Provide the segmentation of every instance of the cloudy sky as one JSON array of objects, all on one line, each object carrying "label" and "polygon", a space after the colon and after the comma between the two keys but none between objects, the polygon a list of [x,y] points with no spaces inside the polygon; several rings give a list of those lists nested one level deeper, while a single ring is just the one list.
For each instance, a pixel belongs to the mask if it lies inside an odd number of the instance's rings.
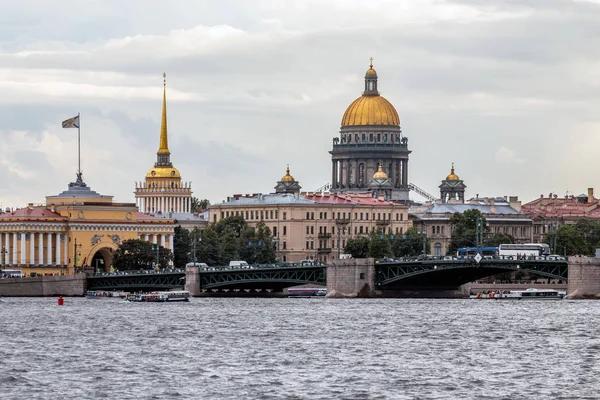
[{"label": "cloudy sky", "polygon": [[600,195],[598,175],[600,136],[600,3],[595,1],[537,0],[508,1],[296,0],[247,1],[62,0],[59,4],[42,0],[24,0],[3,8],[0,18],[0,202],[3,207],[21,207],[30,202],[42,203],[45,195],[62,192],[75,177],[77,165],[77,129],[61,129],[61,121],[81,112],[82,164],[85,181],[97,192],[114,195],[117,201],[133,201],[134,182],[142,180],[155,161],[160,128],[163,71],[167,73],[167,86],[170,148],[174,164],[193,185],[195,195],[215,203],[234,193],[269,192],[285,172],[286,163],[305,190],[315,190],[330,181],[330,149],[345,109],[361,92],[369,58],[373,56],[382,95],[396,106],[411,150],[409,180],[433,195],[455,161],[457,174],[467,183],[467,196],[517,195],[526,202],[549,192],[578,194],[593,186]]}]

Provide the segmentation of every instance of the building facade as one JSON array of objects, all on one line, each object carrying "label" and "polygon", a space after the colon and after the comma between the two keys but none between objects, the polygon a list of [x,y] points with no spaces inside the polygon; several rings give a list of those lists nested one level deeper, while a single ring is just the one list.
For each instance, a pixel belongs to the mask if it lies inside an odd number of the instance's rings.
[{"label": "building facade", "polygon": [[392,201],[409,201],[408,164],[409,154],[407,137],[402,135],[398,113],[392,104],[378,93],[378,76],[371,63],[370,67],[365,74],[365,86],[361,97],[352,102],[343,115],[340,131],[340,136],[333,139],[333,147],[330,153],[332,157],[332,170],[331,191],[337,193],[368,191],[371,177],[378,171],[380,165],[387,176],[391,185],[390,196]]},{"label": "building facade", "polygon": [[[234,195],[222,203],[210,206],[211,222],[217,223],[221,219],[233,216],[242,216],[249,226],[255,227],[257,223],[264,222],[270,229],[277,242],[278,260],[296,262],[307,259],[327,262],[338,257],[343,251],[348,239],[365,236],[375,231],[402,234],[410,227],[407,206],[385,200],[383,196],[373,198],[371,193],[329,193],[297,192],[295,193],[284,193],[241,195]],[[289,174],[289,170],[279,183],[286,181],[298,183],[294,179],[286,178]]]},{"label": "building facade", "polygon": [[[523,211],[533,220],[533,238],[534,242],[539,243],[546,242],[549,236],[553,236],[557,229],[563,225],[574,225],[579,219],[586,219],[600,221],[600,201],[594,197],[594,188],[588,188],[587,193],[576,196],[571,195],[561,196],[551,193],[547,196],[542,195],[537,199],[523,205]],[[560,248],[556,251],[560,252]]]},{"label": "building facade", "polygon": [[142,239],[173,250],[174,226],[173,220],[161,220],[139,213],[134,203],[115,203],[112,196],[102,195],[94,191],[83,182],[81,173],[78,173],[76,182],[69,183],[69,189],[57,195],[47,196],[45,205],[37,206],[30,204],[26,207],[0,215],[0,242],[2,246],[0,261],[3,269],[19,269],[26,274],[69,274],[78,271],[89,270],[108,271],[112,264],[112,253],[122,241],[129,239]]}]

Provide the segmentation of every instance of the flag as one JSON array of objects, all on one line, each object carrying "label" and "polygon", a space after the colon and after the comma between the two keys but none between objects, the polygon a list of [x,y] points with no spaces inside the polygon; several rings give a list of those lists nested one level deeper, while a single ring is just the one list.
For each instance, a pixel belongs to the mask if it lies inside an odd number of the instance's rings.
[{"label": "flag", "polygon": [[79,114],[78,116],[71,118],[62,122],[62,128],[79,128]]}]

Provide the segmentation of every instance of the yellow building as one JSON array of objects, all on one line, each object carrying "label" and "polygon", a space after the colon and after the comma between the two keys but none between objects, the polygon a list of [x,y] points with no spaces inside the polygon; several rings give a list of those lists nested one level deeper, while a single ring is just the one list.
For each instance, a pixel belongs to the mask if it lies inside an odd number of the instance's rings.
[{"label": "yellow building", "polygon": [[45,274],[65,274],[88,269],[109,270],[112,263],[112,253],[122,241],[129,239],[140,239],[156,243],[168,248],[173,249],[174,227],[173,220],[155,218],[139,213],[134,203],[113,203],[113,197],[99,194],[86,185],[79,173],[76,182],[70,183],[68,189],[60,194],[46,197],[46,205],[38,206],[30,204],[26,207],[0,215],[0,242],[2,246],[0,261],[3,269],[18,269],[28,275],[32,273]]}]

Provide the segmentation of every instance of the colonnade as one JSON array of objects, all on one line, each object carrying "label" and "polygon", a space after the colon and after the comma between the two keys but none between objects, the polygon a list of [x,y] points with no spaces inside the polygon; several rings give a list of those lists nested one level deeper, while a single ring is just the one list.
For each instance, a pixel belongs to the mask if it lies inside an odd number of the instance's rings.
[{"label": "colonnade", "polygon": [[68,264],[68,242],[64,233],[56,232],[4,232],[0,234],[0,242],[1,246],[0,255],[0,264],[4,266],[59,266]]},{"label": "colonnade", "polygon": [[408,159],[377,160],[356,158],[356,159],[337,159],[332,160],[332,188],[354,188],[367,187],[371,181],[373,175],[377,170],[379,162],[381,161],[383,170],[387,174],[390,181],[394,187],[408,187]]},{"label": "colonnade", "polygon": [[191,213],[191,197],[189,196],[182,197],[182,196],[163,196],[150,196],[136,197],[136,205],[141,212],[148,213],[155,213],[159,212],[164,213],[172,212],[179,213]]}]

